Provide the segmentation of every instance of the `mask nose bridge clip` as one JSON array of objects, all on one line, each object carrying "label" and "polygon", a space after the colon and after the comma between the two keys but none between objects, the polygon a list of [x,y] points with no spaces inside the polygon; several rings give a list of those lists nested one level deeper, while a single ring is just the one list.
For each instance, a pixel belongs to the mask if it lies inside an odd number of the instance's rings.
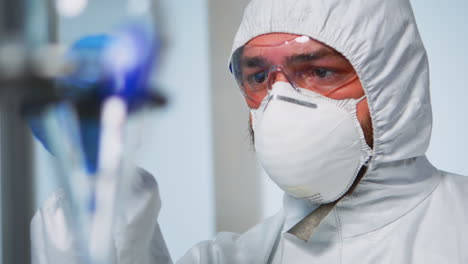
[{"label": "mask nose bridge clip", "polygon": [[269,94],[267,98],[267,100],[264,107],[262,109],[263,113],[267,109],[271,101],[277,100],[306,107],[313,109],[317,109],[318,107],[318,105],[317,104],[305,101],[290,97],[277,94]]},{"label": "mask nose bridge clip", "polygon": [[272,100],[276,100],[283,101],[289,103],[295,104],[306,107],[314,109],[318,108],[317,104],[289,97],[275,94],[274,94],[270,96],[268,103]]}]

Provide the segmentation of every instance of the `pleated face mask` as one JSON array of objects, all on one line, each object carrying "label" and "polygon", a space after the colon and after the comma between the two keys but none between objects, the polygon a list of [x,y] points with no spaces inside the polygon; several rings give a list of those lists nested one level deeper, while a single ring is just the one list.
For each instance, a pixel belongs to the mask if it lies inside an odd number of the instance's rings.
[{"label": "pleated face mask", "polygon": [[272,86],[258,108],[251,110],[256,152],[259,160],[267,173],[276,184],[287,193],[299,199],[305,199],[318,204],[333,202],[343,196],[352,185],[360,170],[368,161],[372,155],[372,151],[365,141],[364,134],[356,115],[356,105],[365,98],[339,100],[331,99],[320,94],[306,89],[296,88],[287,82],[276,82]]}]

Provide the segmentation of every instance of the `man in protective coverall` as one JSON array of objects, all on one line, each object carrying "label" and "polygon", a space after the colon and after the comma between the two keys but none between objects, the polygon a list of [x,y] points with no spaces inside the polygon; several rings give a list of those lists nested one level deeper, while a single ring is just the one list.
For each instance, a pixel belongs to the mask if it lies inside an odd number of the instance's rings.
[{"label": "man in protective coverall", "polygon": [[[415,21],[409,0],[253,0],[247,8],[234,42],[230,67],[248,104],[256,151],[261,163],[274,182],[285,191],[283,208],[275,215],[242,234],[220,233],[214,240],[202,242],[192,248],[178,263],[325,263],[392,264],[396,263],[455,264],[468,263],[468,205],[463,198],[468,196],[468,178],[444,172],[433,167],[424,155],[430,140],[432,118],[429,91],[429,75],[427,58]],[[156,220],[161,203],[153,176],[141,173],[132,186],[132,197],[124,214],[127,221],[117,225],[114,237],[117,263],[172,263]],[[60,232],[53,227],[64,226],[58,213],[66,204],[61,195],[54,195],[36,215],[32,223],[34,263],[69,263],[76,253],[66,228]]]}]

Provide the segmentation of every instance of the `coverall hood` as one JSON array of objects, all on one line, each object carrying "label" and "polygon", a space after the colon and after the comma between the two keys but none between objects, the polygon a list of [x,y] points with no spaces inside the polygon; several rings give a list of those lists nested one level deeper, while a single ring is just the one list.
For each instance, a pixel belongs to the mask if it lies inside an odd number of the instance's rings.
[{"label": "coverall hood", "polygon": [[260,35],[271,33],[289,33],[309,36],[333,48],[345,56],[355,68],[368,98],[372,121],[374,128],[374,162],[384,162],[402,160],[423,155],[428,148],[431,132],[432,118],[429,91],[429,77],[427,56],[418,31],[409,1],[405,0],[320,0],[316,1],[304,0],[287,1],[281,0],[257,0],[251,2],[245,12],[242,22],[234,40],[233,51]]},{"label": "coverall hood", "polygon": [[[341,222],[352,227],[349,235],[354,235],[376,229],[396,219],[413,208],[433,190],[439,181],[438,177],[429,177],[436,171],[424,156],[429,144],[432,124],[432,118],[429,89],[429,76],[427,55],[419,34],[409,0],[297,0],[293,1],[277,0],[253,0],[246,9],[232,48],[233,52],[257,36],[270,33],[288,33],[308,36],[333,48],[345,56],[355,68],[367,96],[373,126],[374,142],[374,154],[366,174],[352,195],[342,200],[337,207],[342,217]],[[381,210],[379,217],[375,218],[376,212]]]}]

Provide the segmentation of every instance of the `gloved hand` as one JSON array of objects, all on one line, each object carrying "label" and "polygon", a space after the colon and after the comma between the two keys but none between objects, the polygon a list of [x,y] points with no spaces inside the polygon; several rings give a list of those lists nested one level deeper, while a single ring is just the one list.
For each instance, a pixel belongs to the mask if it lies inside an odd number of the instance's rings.
[{"label": "gloved hand", "polygon": [[[161,205],[157,183],[152,175],[139,168],[130,185],[129,197],[116,216],[112,238],[113,242],[116,264],[131,264],[135,263],[142,264],[167,264],[172,263],[157,221]],[[64,193],[60,191],[52,195],[35,214],[31,223],[32,264],[79,264],[77,257],[81,253],[73,236],[70,221],[70,207]]]}]

